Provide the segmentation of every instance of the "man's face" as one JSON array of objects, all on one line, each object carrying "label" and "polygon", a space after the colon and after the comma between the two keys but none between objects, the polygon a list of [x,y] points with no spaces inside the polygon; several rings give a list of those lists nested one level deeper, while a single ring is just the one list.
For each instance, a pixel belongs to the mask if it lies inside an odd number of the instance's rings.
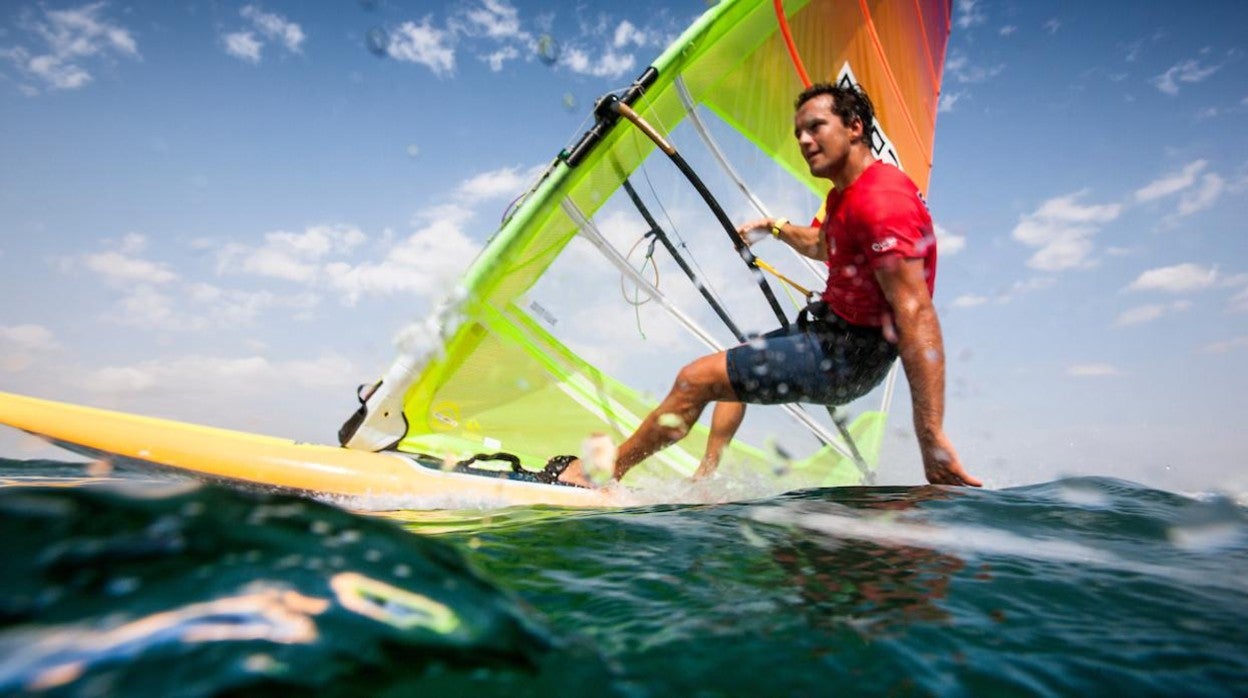
[{"label": "man's face", "polygon": [[841,118],[832,111],[834,97],[825,94],[816,96],[801,105],[794,117],[794,133],[798,141],[799,147],[813,175],[830,179],[844,168],[852,145],[862,139],[862,123],[855,118],[848,127],[843,124]]}]

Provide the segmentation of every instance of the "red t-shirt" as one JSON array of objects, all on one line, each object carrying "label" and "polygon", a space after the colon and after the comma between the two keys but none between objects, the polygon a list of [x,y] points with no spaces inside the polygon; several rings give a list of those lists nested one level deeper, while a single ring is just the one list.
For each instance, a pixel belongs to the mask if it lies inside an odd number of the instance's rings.
[{"label": "red t-shirt", "polygon": [[855,325],[880,326],[890,309],[874,274],[875,270],[901,259],[923,258],[929,294],[934,292],[937,256],[936,240],[930,214],[915,184],[900,169],[877,160],[843,191],[832,188],[827,197],[824,220],[821,227],[829,252],[829,271],[827,285],[822,298],[836,314]]}]

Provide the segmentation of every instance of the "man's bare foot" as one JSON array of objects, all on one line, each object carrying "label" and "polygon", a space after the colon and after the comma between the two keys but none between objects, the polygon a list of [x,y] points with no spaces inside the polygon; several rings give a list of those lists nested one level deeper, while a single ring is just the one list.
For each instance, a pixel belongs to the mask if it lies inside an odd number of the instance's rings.
[{"label": "man's bare foot", "polygon": [[588,488],[593,488],[594,486],[586,476],[580,458],[570,462],[556,480],[562,483]]}]

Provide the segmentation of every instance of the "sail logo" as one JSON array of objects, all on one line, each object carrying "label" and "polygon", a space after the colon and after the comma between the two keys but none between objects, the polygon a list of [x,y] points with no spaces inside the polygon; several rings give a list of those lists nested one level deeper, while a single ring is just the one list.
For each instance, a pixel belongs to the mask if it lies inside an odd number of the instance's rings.
[{"label": "sail logo", "polygon": [[[876,158],[891,163],[904,171],[899,154],[884,129],[877,117],[873,123],[872,141],[871,145],[872,151]],[[856,78],[848,61],[846,61],[837,75],[836,85],[843,87],[852,87],[856,89],[862,89],[861,85]]]}]

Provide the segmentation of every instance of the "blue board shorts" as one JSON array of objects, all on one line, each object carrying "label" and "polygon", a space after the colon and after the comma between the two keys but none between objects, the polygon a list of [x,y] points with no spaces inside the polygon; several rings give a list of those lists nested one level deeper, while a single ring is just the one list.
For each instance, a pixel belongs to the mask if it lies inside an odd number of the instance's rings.
[{"label": "blue board shorts", "polygon": [[753,404],[777,404],[801,402],[829,405],[843,405],[866,394],[884,379],[897,356],[896,346],[885,339],[880,328],[853,325],[831,312],[818,309],[808,321],[768,333],[727,351],[727,372],[738,401]]}]

